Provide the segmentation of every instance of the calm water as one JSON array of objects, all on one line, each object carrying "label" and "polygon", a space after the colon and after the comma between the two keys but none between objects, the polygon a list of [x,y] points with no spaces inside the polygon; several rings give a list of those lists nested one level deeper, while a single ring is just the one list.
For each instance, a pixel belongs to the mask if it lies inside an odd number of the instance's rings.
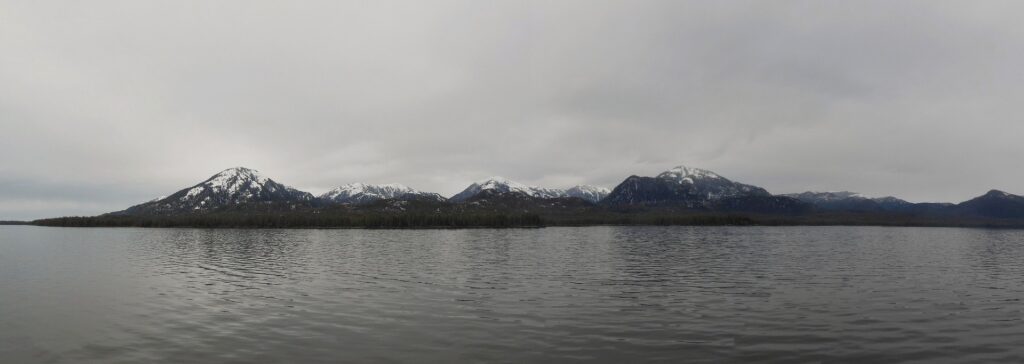
[{"label": "calm water", "polygon": [[721,362],[1024,362],[1024,232],[1010,230],[842,227],[609,227],[447,231],[107,229],[0,227],[0,361],[7,363],[272,362]]}]

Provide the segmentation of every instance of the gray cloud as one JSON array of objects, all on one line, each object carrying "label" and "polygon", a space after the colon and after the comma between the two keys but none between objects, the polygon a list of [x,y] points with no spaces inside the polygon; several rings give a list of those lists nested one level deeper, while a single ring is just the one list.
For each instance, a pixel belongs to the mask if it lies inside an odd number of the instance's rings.
[{"label": "gray cloud", "polygon": [[1024,6],[1017,2],[947,2],[925,1],[829,2],[537,1],[507,2],[450,1],[440,2],[20,2],[0,0],[0,219],[100,213],[173,192],[230,166],[255,167],[281,182],[314,192],[347,182],[398,183],[451,195],[480,177],[502,175],[526,183],[558,187],[587,183],[611,187],[630,174],[651,175],[680,163],[711,169],[736,180],[763,186],[774,192],[849,189],[873,195],[892,194],[916,201],[960,201],[994,187],[1020,193],[1024,171],[1015,167],[1024,151],[1017,95],[1024,94],[1024,27],[1016,17]]}]

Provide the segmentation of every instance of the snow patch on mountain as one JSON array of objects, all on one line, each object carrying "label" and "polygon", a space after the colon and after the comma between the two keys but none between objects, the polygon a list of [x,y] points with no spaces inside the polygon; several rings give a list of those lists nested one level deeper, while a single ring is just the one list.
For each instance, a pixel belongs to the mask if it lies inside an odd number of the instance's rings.
[{"label": "snow patch on mountain", "polygon": [[570,197],[577,197],[594,203],[598,202],[608,195],[611,191],[609,188],[585,185],[578,185],[566,190],[566,194]]},{"label": "snow patch on mountain", "polygon": [[867,199],[859,193],[847,191],[829,191],[825,192],[807,191],[808,192],[784,194],[782,196],[794,198],[803,201],[811,203],[818,203],[831,202],[849,199],[852,198]]},{"label": "snow patch on mountain", "polygon": [[[249,189],[254,191],[258,191],[265,187],[269,179],[261,174],[256,170],[243,167],[234,167],[221,172],[207,180],[202,185],[211,189],[215,192],[225,192],[229,194],[234,194],[244,189]],[[274,192],[274,186],[266,186],[270,188],[270,192]]]},{"label": "snow patch on mountain", "polygon": [[492,191],[502,193],[519,193],[538,198],[548,199],[551,198],[568,197],[567,191],[559,189],[552,189],[526,185],[508,179],[503,177],[495,176],[474,183],[461,192],[451,197],[450,200],[454,202],[462,202],[484,191]]},{"label": "snow patch on mountain", "polygon": [[418,191],[400,184],[384,184],[374,185],[362,183],[351,183],[334,188],[320,196],[321,199],[328,199],[332,200],[339,199],[345,200],[354,196],[362,195],[371,196],[379,198],[393,198],[408,193],[414,193]]},{"label": "snow patch on mountain", "polygon": [[424,197],[435,200],[443,201],[443,197],[437,194],[419,191],[401,184],[378,184],[352,183],[337,187],[319,196],[321,200],[337,203],[350,204],[361,204],[386,199],[399,199],[411,197]]},{"label": "snow patch on mountain", "polygon": [[657,178],[675,181],[681,184],[686,183],[692,184],[695,180],[714,179],[724,179],[723,177],[711,171],[699,168],[694,168],[680,165],[673,168],[658,175]]},{"label": "snow patch on mountain", "polygon": [[780,196],[795,198],[802,201],[816,204],[837,202],[847,200],[869,200],[884,205],[898,206],[899,205],[911,205],[912,203],[892,196],[878,197],[867,197],[860,193],[847,191],[834,191],[826,192],[808,191],[808,192],[785,194]]}]

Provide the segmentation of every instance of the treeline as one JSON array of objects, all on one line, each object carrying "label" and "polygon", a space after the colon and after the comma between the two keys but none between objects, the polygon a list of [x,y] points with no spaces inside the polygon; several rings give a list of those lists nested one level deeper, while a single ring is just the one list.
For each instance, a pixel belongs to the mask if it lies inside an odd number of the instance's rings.
[{"label": "treeline", "polygon": [[439,213],[364,214],[354,213],[342,214],[296,213],[214,213],[161,216],[151,215],[147,216],[105,215],[90,217],[61,217],[32,221],[33,225],[65,227],[183,227],[206,228],[379,228],[390,229],[413,228],[469,228],[478,227],[497,228],[561,226],[624,225],[756,225],[756,221],[746,216],[707,214],[643,214],[635,215],[613,214],[589,214],[544,216],[537,214],[469,213]]},{"label": "treeline", "polygon": [[395,228],[437,228],[506,227],[536,227],[543,226],[543,221],[538,215],[528,214],[456,214],[444,215],[412,214],[368,214],[334,215],[289,213],[277,214],[258,214],[223,213],[219,214],[197,214],[166,216],[118,216],[106,215],[90,217],[61,217],[33,221],[33,225],[68,227],[185,227],[208,228]]},{"label": "treeline", "polygon": [[1024,228],[1024,221],[1017,219],[960,218],[894,214],[878,214],[862,213],[816,214],[797,216],[747,215],[708,213],[637,212],[629,213],[580,213],[542,214],[529,213],[517,214],[492,212],[392,213],[345,213],[341,212],[323,213],[298,212],[270,213],[219,212],[214,213],[161,216],[153,215],[105,215],[90,217],[64,217],[38,220],[30,222],[0,222],[64,227],[182,227],[205,228],[370,228],[391,229],[414,228],[503,228],[557,226],[633,225],[738,226],[760,225],[771,226],[816,225],[960,227]]}]

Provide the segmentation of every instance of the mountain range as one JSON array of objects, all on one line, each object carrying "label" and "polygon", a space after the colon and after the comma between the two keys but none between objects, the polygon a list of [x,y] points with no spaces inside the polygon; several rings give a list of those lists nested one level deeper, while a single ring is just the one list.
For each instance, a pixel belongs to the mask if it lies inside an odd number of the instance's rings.
[{"label": "mountain range", "polygon": [[510,193],[523,195],[541,199],[570,198],[568,197],[579,198],[594,203],[598,202],[605,198],[610,192],[607,188],[584,185],[578,185],[565,190],[559,189],[529,186],[500,177],[492,177],[473,183],[461,192],[451,197],[448,201],[456,203],[464,202],[485,191],[504,194]]},{"label": "mountain range", "polygon": [[442,202],[447,200],[439,194],[420,191],[400,184],[386,184],[376,185],[361,183],[353,183],[334,188],[318,197],[319,200],[330,203],[347,204],[352,204],[356,205],[372,203],[376,201],[389,199],[402,200],[429,200]]},{"label": "mountain range", "polygon": [[435,213],[477,211],[499,212],[506,211],[569,214],[624,214],[655,211],[668,214],[707,213],[749,214],[779,216],[834,216],[865,215],[942,218],[1024,219],[1024,197],[994,190],[976,198],[960,203],[912,203],[892,196],[873,198],[850,192],[807,192],[788,194],[772,194],[763,188],[734,181],[708,170],[678,165],[652,177],[635,175],[627,177],[613,189],[582,185],[564,189],[530,186],[500,177],[491,177],[472,183],[460,192],[448,198],[436,193],[421,191],[399,184],[379,184],[351,183],[336,187],[318,196],[284,185],[252,169],[240,167],[224,170],[197,184],[160,198],[108,214],[112,216],[157,216],[190,215],[220,212],[244,213],[248,211],[310,211],[346,209],[353,211],[415,211]]}]

